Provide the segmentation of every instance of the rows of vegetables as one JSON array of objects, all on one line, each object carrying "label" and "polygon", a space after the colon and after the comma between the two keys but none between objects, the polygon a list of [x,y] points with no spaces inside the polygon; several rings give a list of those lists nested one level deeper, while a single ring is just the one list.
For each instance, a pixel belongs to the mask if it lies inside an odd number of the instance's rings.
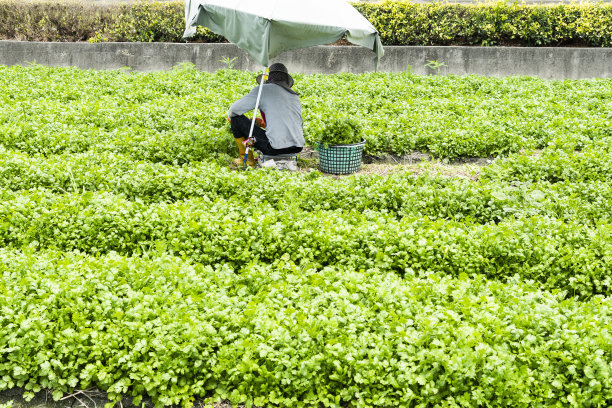
[{"label": "rows of vegetables", "polygon": [[254,86],[254,74],[227,70],[208,75],[186,66],[167,72],[147,73],[81,71],[70,68],[33,67],[0,67],[0,391],[23,386],[27,400],[45,388],[58,400],[68,393],[93,387],[107,391],[112,402],[128,395],[136,405],[149,396],[157,406],[226,400],[263,407],[608,406],[612,403],[612,152],[612,80],[546,81],[533,78],[423,77],[410,74],[296,75],[296,89],[302,99],[306,138],[312,144],[328,119],[351,118],[363,129],[368,155],[399,155],[420,149],[443,161],[474,156],[496,158],[473,179],[406,172],[333,178],[315,172],[233,171],[226,166],[234,148],[224,115],[230,103]]}]

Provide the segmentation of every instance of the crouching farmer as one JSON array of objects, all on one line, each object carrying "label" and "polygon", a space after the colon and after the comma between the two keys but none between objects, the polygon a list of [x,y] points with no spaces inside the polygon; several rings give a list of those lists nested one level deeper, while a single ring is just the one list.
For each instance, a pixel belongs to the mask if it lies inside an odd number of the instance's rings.
[{"label": "crouching farmer", "polygon": [[[263,119],[257,118],[253,131],[254,142],[252,146],[267,155],[293,154],[302,151],[305,141],[303,134],[300,100],[296,92],[292,90],[294,81],[283,64],[275,63],[270,66],[268,78],[263,85],[259,106]],[[252,121],[243,114],[254,109],[260,84],[232,105],[228,112],[228,118],[241,157],[233,162],[238,166],[242,165],[245,149],[244,141],[248,138]],[[251,166],[255,164],[252,152],[250,151],[247,158],[247,164]],[[261,84],[262,75],[257,77],[257,82]]]}]

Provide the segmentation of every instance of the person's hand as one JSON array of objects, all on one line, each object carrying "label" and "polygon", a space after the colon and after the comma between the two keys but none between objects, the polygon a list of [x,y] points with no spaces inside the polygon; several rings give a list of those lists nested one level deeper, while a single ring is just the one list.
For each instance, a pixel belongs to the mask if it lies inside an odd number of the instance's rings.
[{"label": "person's hand", "polygon": [[231,119],[228,115],[226,118],[229,124],[230,122],[231,124]]},{"label": "person's hand", "polygon": [[265,129],[266,125],[265,121],[261,118],[257,117],[255,121],[255,124],[260,127]]}]

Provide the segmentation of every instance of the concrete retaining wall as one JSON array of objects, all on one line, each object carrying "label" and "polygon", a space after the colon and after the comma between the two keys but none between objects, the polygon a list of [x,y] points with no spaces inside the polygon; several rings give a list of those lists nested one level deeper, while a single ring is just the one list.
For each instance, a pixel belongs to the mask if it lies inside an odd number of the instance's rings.
[{"label": "concrete retaining wall", "polygon": [[[453,47],[387,46],[379,68],[382,72],[397,72],[411,69],[418,74],[448,74],[463,75],[474,74],[499,77],[517,75],[537,76],[546,79],[612,78],[612,48],[547,48],[525,47]],[[232,44],[127,43],[50,43],[7,41],[0,41],[0,65],[23,65],[29,62],[52,66],[74,66],[84,69],[102,70],[129,67],[138,71],[148,71],[165,70],[183,62],[192,62],[200,70],[212,72],[228,66],[222,61],[233,60],[233,68],[244,70],[256,71],[262,68],[251,61],[245,53]],[[284,53],[274,61],[284,62],[292,72],[314,73],[361,72],[374,71],[373,53],[361,47],[345,46],[320,46]]]}]

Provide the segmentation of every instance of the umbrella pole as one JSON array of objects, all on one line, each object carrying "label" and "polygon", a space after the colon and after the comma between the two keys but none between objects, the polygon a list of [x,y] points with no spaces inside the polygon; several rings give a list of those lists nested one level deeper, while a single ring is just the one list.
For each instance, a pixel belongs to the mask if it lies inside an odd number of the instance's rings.
[{"label": "umbrella pole", "polygon": [[261,83],[260,83],[257,97],[255,107],[253,112],[251,124],[248,138],[245,143],[246,147],[244,156],[243,161],[243,167],[246,167],[247,160],[247,156],[251,148],[254,128],[256,120],[257,111],[259,107],[260,100],[264,83],[268,76],[268,68],[266,67],[262,75]]}]

